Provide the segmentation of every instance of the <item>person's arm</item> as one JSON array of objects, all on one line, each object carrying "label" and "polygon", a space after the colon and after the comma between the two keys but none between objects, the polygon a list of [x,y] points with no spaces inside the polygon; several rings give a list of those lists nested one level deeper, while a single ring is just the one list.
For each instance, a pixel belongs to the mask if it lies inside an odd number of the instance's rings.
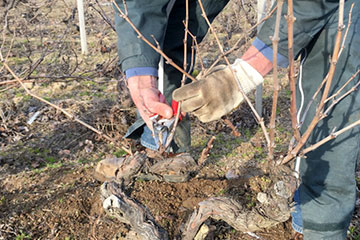
[{"label": "person's arm", "polygon": [[[125,72],[126,77],[131,96],[141,116],[150,129],[152,129],[150,118],[151,115],[158,114],[166,118],[172,117],[173,113],[171,107],[165,103],[165,97],[157,90],[158,65],[160,57],[159,54],[140,38],[135,31],[127,21],[118,15],[119,13],[117,7],[114,5],[115,13],[116,30],[118,37],[118,49],[119,63],[123,72]],[[156,46],[155,40],[160,44],[162,44],[167,21],[166,8],[169,0],[157,0],[153,1],[145,0],[127,0],[126,2],[128,17],[134,25],[143,35],[146,39]],[[125,12],[122,0],[116,0],[117,5]]]},{"label": "person's arm", "polygon": [[[119,63],[123,72],[125,72],[132,68],[140,68],[144,67],[157,69],[160,57],[159,54],[140,38],[130,24],[126,20],[119,16],[119,13],[116,6],[114,6],[115,12],[115,25],[118,38],[117,45],[118,49]],[[167,17],[166,10],[169,0],[127,0],[126,2],[128,17],[134,25],[150,43],[156,46],[155,39],[161,46],[163,41],[165,31],[167,23]],[[125,12],[122,0],[116,0],[117,5]]]},{"label": "person's arm", "polygon": [[[339,0],[294,0],[293,7],[294,16],[296,19],[293,26],[294,36],[293,46],[295,59],[299,55],[302,49],[309,45],[309,44],[323,28],[335,12],[338,11],[339,4]],[[253,44],[261,53],[271,61],[272,61],[272,44],[270,36],[273,36],[275,28],[275,22],[276,14],[272,14],[274,15],[266,21],[264,23],[256,39]],[[280,40],[278,46],[278,53],[288,59],[288,26],[285,17],[287,14],[287,7],[288,9],[287,1],[285,1],[282,10],[279,35]],[[282,67],[287,67],[287,62],[278,59],[278,65]]]},{"label": "person's arm", "polygon": [[272,62],[261,53],[256,47],[252,46],[243,54],[244,55],[240,58],[244,60],[258,72],[264,77],[266,75],[272,70],[273,66]]}]

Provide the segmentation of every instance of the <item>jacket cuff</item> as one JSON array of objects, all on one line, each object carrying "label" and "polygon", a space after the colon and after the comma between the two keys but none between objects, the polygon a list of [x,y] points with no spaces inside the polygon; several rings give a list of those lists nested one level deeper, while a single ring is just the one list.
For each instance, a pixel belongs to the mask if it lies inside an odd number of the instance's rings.
[{"label": "jacket cuff", "polygon": [[134,76],[139,76],[150,75],[156,77],[158,77],[158,70],[156,68],[152,67],[135,67],[133,68],[128,69],[125,71],[126,79],[127,79]]},{"label": "jacket cuff", "polygon": [[[267,45],[262,41],[258,38],[256,38],[252,44],[257,50],[263,54],[266,58],[272,62],[273,62],[273,49]],[[288,59],[288,58],[278,53],[277,56],[277,65],[284,68],[288,67],[289,64]]]}]

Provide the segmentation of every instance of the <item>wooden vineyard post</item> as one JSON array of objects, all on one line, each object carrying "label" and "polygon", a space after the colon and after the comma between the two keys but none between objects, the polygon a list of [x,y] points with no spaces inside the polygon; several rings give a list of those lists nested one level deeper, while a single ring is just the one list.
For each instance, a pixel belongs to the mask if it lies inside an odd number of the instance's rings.
[{"label": "wooden vineyard post", "polygon": [[81,43],[81,48],[82,54],[87,55],[88,53],[87,42],[86,38],[85,23],[84,13],[83,0],[77,0],[77,5],[79,16],[80,37]]}]

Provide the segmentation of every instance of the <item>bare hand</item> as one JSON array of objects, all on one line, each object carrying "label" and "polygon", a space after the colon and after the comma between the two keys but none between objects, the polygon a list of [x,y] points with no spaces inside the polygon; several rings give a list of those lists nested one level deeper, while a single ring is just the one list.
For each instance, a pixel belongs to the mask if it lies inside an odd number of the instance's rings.
[{"label": "bare hand", "polygon": [[165,98],[157,88],[157,79],[153,76],[136,76],[128,78],[128,86],[132,98],[141,116],[151,131],[152,129],[152,124],[150,118],[152,115],[157,114],[165,118],[171,118],[173,115],[173,111],[171,107],[166,103]]}]

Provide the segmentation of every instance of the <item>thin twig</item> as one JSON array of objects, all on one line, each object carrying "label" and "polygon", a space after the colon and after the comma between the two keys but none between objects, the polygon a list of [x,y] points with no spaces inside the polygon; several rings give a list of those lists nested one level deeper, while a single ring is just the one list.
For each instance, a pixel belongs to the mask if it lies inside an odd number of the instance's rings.
[{"label": "thin twig", "polygon": [[[228,55],[234,51],[239,48],[239,45],[243,45],[246,41],[245,38],[241,38],[237,40],[233,47],[224,53],[224,55],[220,55],[206,71],[205,71],[204,75],[207,75],[218,63],[223,57]],[[265,21],[272,16],[276,9],[277,9],[277,5],[276,7],[274,7],[270,13],[260,21],[249,29],[246,33],[249,37],[253,37],[253,34],[255,37],[256,32],[256,28]]]},{"label": "thin twig", "polygon": [[192,71],[192,70],[194,66],[195,60],[195,47],[194,47],[196,43],[196,38],[195,40],[193,39],[192,38],[191,54],[190,61],[190,65],[188,69],[189,69],[188,72],[190,75]]},{"label": "thin twig", "polygon": [[115,145],[119,145],[124,151],[131,155],[133,155],[132,154],[131,150],[130,150],[121,144],[121,143],[110,137],[105,134],[97,129],[86,123],[77,118],[73,115],[62,108],[34,94],[26,87],[22,81],[13,71],[8,65],[5,61],[1,52],[0,53],[0,60],[9,73],[15,78],[24,89],[28,95],[29,95],[37,99],[42,102],[43,102],[60,111],[66,116],[70,119],[82,125],[96,133],[107,140],[114,143]]},{"label": "thin twig", "polygon": [[223,48],[217,35],[216,32],[208,19],[201,0],[198,0],[198,2],[202,12],[202,15],[207,23],[216,40],[219,49],[222,56],[224,56],[227,65],[231,70],[234,79],[237,79],[238,88],[239,90],[250,107],[256,119],[260,125],[265,136],[265,137],[268,147],[270,146],[270,141],[268,133],[265,126],[263,118],[260,117],[250,100],[246,95],[243,90],[238,79],[237,78],[233,70],[227,57],[225,56]]},{"label": "thin twig", "polygon": [[236,128],[229,119],[225,118],[224,121],[227,126],[231,129],[232,129],[232,134],[236,137],[240,137],[241,135],[237,130]]},{"label": "thin twig", "polygon": [[307,141],[314,129],[318,123],[322,118],[325,101],[328,97],[331,85],[334,75],[338,58],[342,36],[342,32],[344,28],[343,22],[344,16],[344,0],[339,0],[339,17],[336,37],[335,41],[334,48],[327,79],[319,105],[317,107],[315,115],[310,124],[301,138],[297,144],[294,148],[281,162],[282,165],[288,162],[296,156],[297,156],[299,152]]},{"label": "thin twig", "polygon": [[273,160],[273,152],[275,145],[275,126],[278,95],[279,90],[278,75],[277,60],[278,48],[279,36],[280,24],[282,8],[284,1],[285,0],[278,0],[277,5],[277,10],[275,26],[274,34],[272,38],[273,58],[273,95],[272,110],[269,127],[269,131],[270,143],[268,147],[269,149],[269,158]]},{"label": "thin twig", "polygon": [[[10,45],[8,51],[4,60],[7,61],[8,58],[12,49],[15,37],[16,37],[16,31],[14,31],[13,36],[11,40]],[[4,46],[6,41],[4,40],[6,40],[5,35],[5,28],[4,26],[3,35],[3,40],[2,44],[0,48],[0,50],[3,49]],[[4,66],[0,68],[0,73],[3,70]]]},{"label": "thin twig", "polygon": [[[8,80],[6,81],[0,81],[0,85],[14,84],[18,84],[18,81],[16,80]],[[34,80],[25,80],[22,82],[34,82]]]},{"label": "thin twig", "polygon": [[307,153],[314,150],[327,142],[335,138],[341,134],[351,129],[360,124],[360,119],[356,121],[348,126],[343,128],[340,130],[330,134],[330,135],[326,137],[320,141],[308,147],[301,151],[300,156],[304,156]]},{"label": "thin twig", "polygon": [[356,90],[357,90],[358,86],[360,85],[360,81],[358,81],[354,86],[345,93],[338,98],[334,99],[330,105],[331,106],[328,106],[326,110],[325,110],[321,119],[322,119],[328,116],[329,113],[332,108],[339,102],[344,98]]},{"label": "thin twig", "polygon": [[[195,44],[196,50],[197,53],[199,53],[199,46],[197,41],[196,36],[194,36],[188,29],[188,33],[192,38]],[[201,71],[204,71],[205,67],[204,67],[202,58],[200,54],[198,54],[197,55],[198,59],[199,57],[199,62],[201,67]]]},{"label": "thin twig", "polygon": [[[186,76],[185,73],[187,69],[187,42],[188,32],[189,12],[189,7],[188,0],[185,1],[186,7],[186,13],[185,20],[184,24],[185,24],[184,38],[183,42],[184,46],[184,50],[183,57],[184,57],[183,64],[183,69],[184,71],[181,82],[181,87],[185,85]],[[178,104],[177,113],[175,118],[175,122],[172,128],[168,138],[166,141],[165,148],[164,150],[166,150],[170,145],[173,138],[174,137],[176,128],[178,124],[181,112],[181,106],[182,102],[181,100]]]},{"label": "thin twig", "polygon": [[[288,13],[287,17],[288,27],[288,48],[289,70],[289,82],[291,94],[291,96],[290,113],[293,131],[294,136],[296,141],[299,141],[300,137],[299,127],[298,124],[297,119],[296,98],[296,90],[295,69],[294,63],[293,38],[293,29],[294,21],[296,20],[293,14],[293,0],[288,0]],[[289,147],[292,148],[292,146]]]},{"label": "thin twig", "polygon": [[338,96],[343,89],[359,74],[360,70],[360,68],[356,73],[352,75],[352,76],[338,91],[334,94],[328,98],[326,99],[325,103],[326,103],[331,100]]},{"label": "thin twig", "polygon": [[95,0],[95,1],[100,9],[101,10],[96,9],[93,5],[90,5],[103,19],[110,27],[115,33],[116,31],[116,30],[113,23],[112,22],[107,16],[105,12],[98,1],[99,0]]},{"label": "thin twig", "polygon": [[344,35],[341,47],[339,52],[339,56],[340,56],[342,52],[345,47],[345,43],[349,29],[352,22],[352,11],[354,6],[354,2],[351,6],[349,13],[349,17],[347,18],[349,18],[346,30],[344,34]]},{"label": "thin twig", "polygon": [[5,92],[12,88],[13,88],[17,85],[11,85],[5,88],[0,90],[0,94],[2,92]]},{"label": "thin twig", "polygon": [[208,142],[206,146],[202,151],[201,155],[198,161],[198,166],[202,166],[206,160],[209,154],[209,153],[213,146],[213,143],[216,138],[215,136],[212,136]]}]

